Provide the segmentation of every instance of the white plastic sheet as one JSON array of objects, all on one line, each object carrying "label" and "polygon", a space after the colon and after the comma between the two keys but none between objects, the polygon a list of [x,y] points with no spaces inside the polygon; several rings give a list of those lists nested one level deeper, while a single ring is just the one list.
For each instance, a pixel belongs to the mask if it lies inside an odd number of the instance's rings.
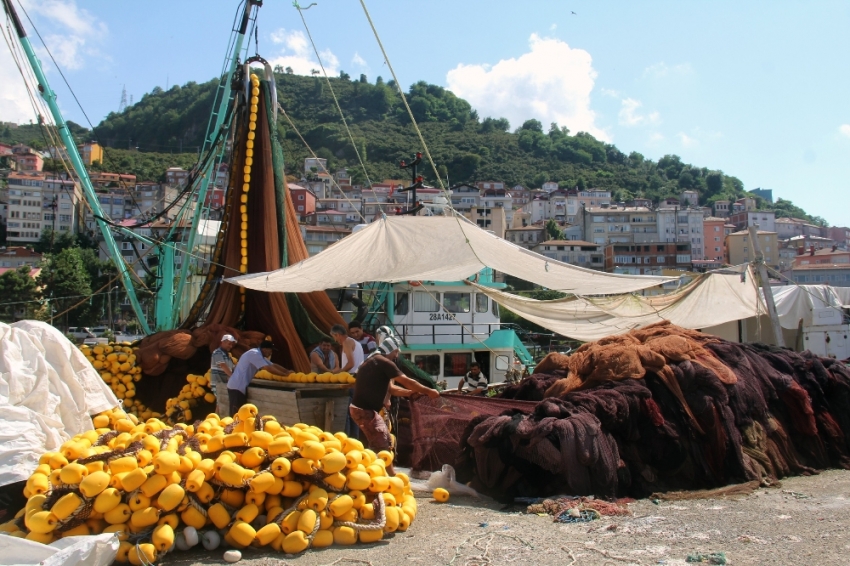
[{"label": "white plastic sheet", "polygon": [[[826,308],[831,307],[839,309],[844,305],[850,305],[850,288],[838,288],[827,285],[790,285],[779,287],[773,287],[772,291],[780,323],[783,328],[796,330],[801,319],[806,326],[813,324],[813,310],[817,308]],[[847,298],[842,296],[847,293]]]},{"label": "white plastic sheet", "polygon": [[606,273],[563,263],[517,246],[484,230],[462,217],[412,217],[396,216],[383,218],[344,238],[321,253],[286,268],[270,272],[245,275],[226,279],[230,283],[265,292],[306,292],[347,287],[361,282],[442,281],[459,281],[470,277],[487,267],[536,283],[544,287],[578,295],[598,295],[630,292],[656,286],[675,279],[670,277],[629,275]]},{"label": "white plastic sheet", "polygon": [[116,557],[120,542],[115,534],[103,534],[91,536],[77,536],[60,539],[49,545],[46,545],[20,538],[0,535],[0,565],[78,566],[108,566]]},{"label": "white plastic sheet", "polygon": [[61,332],[46,323],[35,321],[22,321],[9,325],[0,323],[0,485],[26,480],[35,469],[42,453],[56,449],[71,436],[94,428],[90,416],[117,406],[118,400],[86,358]]},{"label": "white plastic sheet", "polygon": [[681,289],[668,294],[648,297],[626,294],[592,298],[578,297],[547,301],[540,301],[506,293],[478,285],[477,290],[486,294],[502,306],[530,321],[559,334],[584,341],[596,340],[609,335],[619,334],[667,319],[682,327],[693,329],[712,327],[729,321],[749,318],[764,310],[751,271],[743,279],[739,273],[720,272],[703,275]]}]

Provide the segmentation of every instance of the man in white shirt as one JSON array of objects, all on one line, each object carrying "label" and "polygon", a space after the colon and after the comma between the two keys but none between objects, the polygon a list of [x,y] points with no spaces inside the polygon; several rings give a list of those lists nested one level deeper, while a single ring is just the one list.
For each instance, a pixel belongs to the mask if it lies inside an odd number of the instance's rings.
[{"label": "man in white shirt", "polygon": [[362,346],[353,338],[348,335],[348,330],[345,326],[337,324],[331,328],[331,335],[341,347],[341,363],[340,372],[347,372],[354,375],[363,362],[365,357]]},{"label": "man in white shirt", "polygon": [[258,370],[264,368],[271,373],[282,376],[288,375],[293,372],[269,360],[275,347],[271,341],[265,339],[259,347],[246,351],[239,359],[227,384],[230,416],[235,415],[241,406],[247,403],[247,389]]},{"label": "man in white shirt", "polygon": [[457,391],[460,392],[466,389],[466,392],[471,395],[481,395],[487,390],[488,384],[488,379],[480,370],[480,366],[477,362],[473,362],[470,367],[470,371],[463,377],[458,386]]}]

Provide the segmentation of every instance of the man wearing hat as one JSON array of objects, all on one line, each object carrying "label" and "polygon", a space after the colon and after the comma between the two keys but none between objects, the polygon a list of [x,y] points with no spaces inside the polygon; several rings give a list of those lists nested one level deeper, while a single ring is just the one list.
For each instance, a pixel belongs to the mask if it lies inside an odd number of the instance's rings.
[{"label": "man wearing hat", "polygon": [[221,339],[219,347],[212,353],[211,360],[211,383],[215,385],[216,391],[220,391],[219,387],[223,388],[233,373],[234,365],[229,353],[237,341],[231,334],[225,334]]},{"label": "man wearing hat", "polygon": [[272,341],[264,340],[259,347],[248,350],[240,357],[227,384],[229,400],[229,416],[235,415],[241,406],[247,403],[247,388],[259,369],[265,369],[274,375],[286,376],[293,372],[273,363],[268,359],[276,349]]},{"label": "man wearing hat", "polygon": [[[407,396],[415,394],[422,394],[434,398],[439,397],[439,392],[424,386],[403,374],[395,364],[399,354],[399,340],[392,336],[388,336],[381,341],[376,352],[359,367],[352,400],[349,410],[352,419],[364,433],[371,449],[375,452],[392,449],[392,438],[384,420],[379,413],[386,403],[391,391],[397,395]],[[393,476],[394,471],[390,465],[387,470]],[[404,389],[393,384],[403,385]]]}]

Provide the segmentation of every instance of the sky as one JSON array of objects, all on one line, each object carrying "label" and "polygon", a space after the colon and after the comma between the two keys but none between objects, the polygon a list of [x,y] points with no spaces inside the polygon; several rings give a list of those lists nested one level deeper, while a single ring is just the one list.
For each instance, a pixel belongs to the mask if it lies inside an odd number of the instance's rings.
[{"label": "sky", "polygon": [[[568,127],[571,132],[586,131],[628,153],[636,151],[653,160],[674,153],[686,162],[739,177],[747,189],[766,188],[836,225],[850,226],[850,33],[850,2],[823,0],[812,3],[782,1],[646,1],[532,0],[525,2],[364,0],[399,80],[406,89],[419,79],[445,87],[469,101],[481,116],[506,117],[514,130],[529,118]],[[207,81],[220,73],[238,4],[236,0],[129,1],[99,0],[14,0],[24,5],[93,124],[118,108],[123,87],[137,100],[154,87]],[[328,72],[392,79],[359,0],[319,0],[303,13]],[[300,17],[289,0],[265,0],[258,17],[259,53],[269,60],[306,75],[318,66]],[[34,116],[7,46],[0,44],[0,121],[29,122]],[[86,125],[86,120],[23,15],[67,119]]]}]

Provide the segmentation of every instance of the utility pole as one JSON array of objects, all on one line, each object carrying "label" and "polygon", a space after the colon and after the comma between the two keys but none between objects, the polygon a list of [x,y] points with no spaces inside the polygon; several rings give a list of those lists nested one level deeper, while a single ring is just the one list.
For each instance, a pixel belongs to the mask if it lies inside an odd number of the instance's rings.
[{"label": "utility pole", "polygon": [[113,318],[112,313],[112,299],[111,301],[112,292],[111,294],[112,288],[111,288],[107,291],[108,307],[108,326],[111,330]]},{"label": "utility pole", "polygon": [[771,289],[763,255],[758,238],[758,230],[759,224],[749,226],[748,230],[751,241],[750,252],[751,264],[757,269],[765,301],[772,326],[777,347],[784,347],[784,342],[773,295]]},{"label": "utility pole", "polygon": [[403,160],[400,163],[400,169],[411,169],[411,185],[400,190],[400,192],[412,192],[412,198],[407,210],[401,214],[416,215],[422,207],[418,204],[416,197],[416,189],[423,187],[424,181],[422,176],[418,174],[417,166],[421,163],[422,157],[421,152],[417,152],[413,161],[409,163]]}]

